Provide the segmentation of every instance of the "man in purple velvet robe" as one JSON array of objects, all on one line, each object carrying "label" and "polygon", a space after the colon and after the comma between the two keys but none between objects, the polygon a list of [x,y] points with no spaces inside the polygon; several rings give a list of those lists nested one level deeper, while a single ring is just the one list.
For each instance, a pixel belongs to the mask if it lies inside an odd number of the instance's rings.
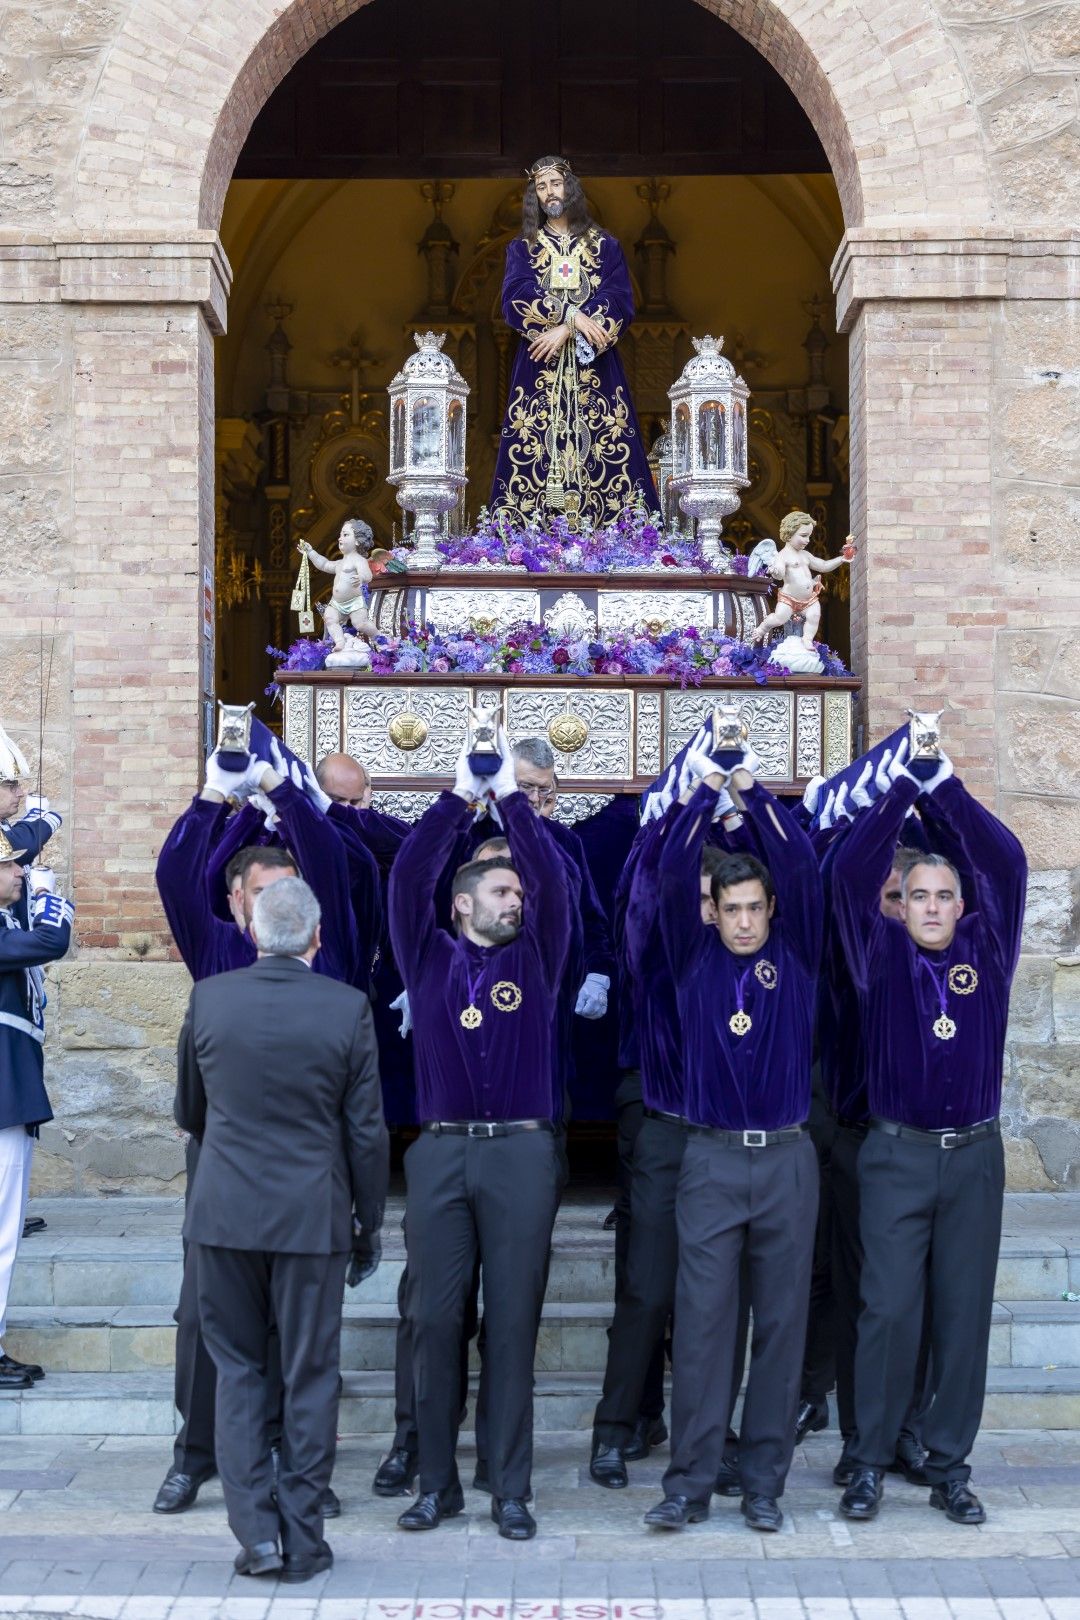
[{"label": "man in purple velvet robe", "polygon": [[701,857],[725,776],[714,760],[694,749],[687,761],[701,783],[664,848],[659,862],[660,920],[665,953],[677,991],[682,1036],[683,1106],[688,1135],[676,1191],[678,1260],[674,1320],[671,1463],[663,1478],[664,1499],[645,1515],[646,1525],[674,1530],[708,1517],[731,1411],[740,1267],[745,1263],[755,1330],[738,1449],[743,1514],[751,1528],[775,1532],[783,1525],[779,1503],[792,1457],[818,1192],[817,1158],[805,1125],[809,1113],[811,1048],[821,934],[821,898],[817,859],[803,830],[746,769],[735,769],[727,784],[766,861],[744,854],[725,856],[713,880],[718,916],[716,929],[701,928]]},{"label": "man in purple velvet robe", "polygon": [[[1016,838],[964,790],[946,757],[905,763],[903,744],[889,768],[894,783],[878,804],[858,817],[834,856],[833,888],[837,922],[862,1006],[870,1128],[858,1161],[863,1304],[856,1351],[854,1469],[840,1508],[849,1519],[873,1519],[879,1510],[883,1478],[912,1392],[924,1305],[928,1302],[935,1400],[922,1425],[930,1503],[959,1524],[982,1524],[986,1512],[969,1487],[968,1457],[981,1420],[1004,1187],[1004,1163],[999,1117],[1009,993],[1019,954],[1026,886],[1026,858]],[[881,915],[880,895],[907,812],[916,802],[928,808],[927,824],[946,823],[965,854],[972,878],[966,895],[958,868],[947,854],[929,853],[902,876],[903,921]]]},{"label": "man in purple velvet robe", "polygon": [[503,318],[523,339],[514,359],[490,505],[519,528],[564,514],[575,528],[583,519],[598,527],[613,521],[638,493],[655,507],[655,491],[617,343],[634,315],[628,268],[619,242],[592,222],[581,185],[564,158],[546,156],[533,165],[524,194],[522,235],[509,244],[502,295]]},{"label": "man in purple velvet robe", "polygon": [[[397,1522],[404,1530],[427,1531],[465,1507],[455,1456],[460,1405],[459,1362],[465,1307],[478,1253],[482,1269],[487,1336],[489,1470],[493,1519],[505,1539],[529,1540],[537,1528],[526,1506],[531,1477],[533,1364],[560,1181],[554,1136],[553,1035],[569,937],[569,906],[563,860],[517,788],[510,750],[500,729],[501,766],[494,777],[475,779],[463,751],[453,792],[441,794],[405,841],[394,864],[389,891],[391,937],[413,1015],[420,1136],[406,1153],[408,1286],[419,1453],[419,1497]],[[438,876],[479,801],[490,791],[499,804],[512,856],[465,864],[455,876],[452,900],[455,937],[439,926],[434,897]]]}]

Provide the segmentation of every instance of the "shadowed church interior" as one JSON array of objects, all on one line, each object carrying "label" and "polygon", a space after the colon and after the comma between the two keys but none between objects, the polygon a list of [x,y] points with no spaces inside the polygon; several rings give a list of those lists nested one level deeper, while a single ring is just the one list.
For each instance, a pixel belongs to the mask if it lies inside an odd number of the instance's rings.
[{"label": "shadowed church interior", "polygon": [[[327,552],[345,518],[365,518],[382,545],[401,535],[401,513],[388,486],[386,386],[413,348],[412,333],[432,328],[448,333],[447,348],[470,387],[467,453],[470,483],[450,525],[465,528],[488,499],[516,336],[501,318],[500,294],[506,245],[518,232],[525,167],[542,153],[563,153],[582,179],[595,219],[621,239],[633,276],[638,315],[619,343],[648,446],[664,431],[668,389],[690,354],[690,335],[724,334],[726,353],[751,387],[749,490],[724,532],[743,552],[797,506],[819,519],[815,550],[834,555],[847,528],[847,340],[835,334],[828,268],[844,229],[838,195],[818,138],[787,85],[752,47],[694,0],[600,0],[584,10],[566,0],[373,0],[314,46],[280,85],[254,124],[228,193],[221,233],[234,273],[227,335],[217,340],[217,691],[225,701],[246,701],[271,679],[267,645],[286,646],[298,632],[290,604],[300,538]],[[848,655],[847,570],[839,572],[826,599],[821,637]]]}]

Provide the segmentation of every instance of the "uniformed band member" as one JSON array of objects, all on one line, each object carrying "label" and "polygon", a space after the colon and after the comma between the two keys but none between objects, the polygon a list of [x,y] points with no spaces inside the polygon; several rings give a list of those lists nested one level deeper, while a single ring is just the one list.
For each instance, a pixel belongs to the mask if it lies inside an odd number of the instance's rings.
[{"label": "uniformed band member", "polygon": [[[17,1362],[2,1349],[11,1280],[24,1225],[34,1143],[41,1125],[53,1117],[43,1079],[44,1007],[43,966],[64,956],[70,947],[73,904],[56,893],[54,875],[46,867],[23,872],[31,853],[21,840],[15,845],[0,828],[0,1390],[25,1389],[45,1375],[40,1365]],[[25,922],[18,918],[27,889],[29,914]],[[11,829],[18,839],[20,822]]]},{"label": "uniformed band member", "polygon": [[[862,1003],[871,1124],[858,1159],[864,1309],[859,1321],[855,1373],[855,1436],[851,1448],[852,1474],[840,1508],[851,1519],[873,1519],[881,1501],[883,1476],[913,1394],[923,1307],[928,1300],[934,1398],[922,1431],[931,1504],[959,1524],[981,1524],[986,1513],[969,1487],[968,1457],[982,1413],[1004,1182],[999,1114],[1009,993],[1020,947],[1026,880],[1025,854],[1014,836],[966,792],[946,758],[905,762],[903,744],[889,767],[895,783],[880,801],[856,820],[835,856],[833,883],[837,921]],[[879,899],[907,813],[918,802],[950,825],[973,874],[969,894],[948,857],[931,852],[903,875],[903,921],[883,917]]]},{"label": "uniformed band member", "polygon": [[815,854],[802,828],[745,770],[736,769],[729,782],[737,807],[751,823],[768,865],[749,855],[728,855],[712,879],[719,919],[715,931],[700,928],[700,858],[725,779],[710,756],[693,754],[689,762],[702,781],[660,859],[660,916],[666,955],[677,986],[682,1029],[688,1138],[675,1195],[679,1250],[673,1353],[672,1458],[663,1480],[664,1499],[645,1515],[646,1524],[674,1530],[708,1517],[731,1413],[739,1271],[745,1254],[755,1331],[738,1447],[742,1511],[750,1527],[774,1532],[783,1524],[779,1503],[792,1456],[818,1190],[816,1156],[805,1126],[810,1104],[809,1075],[821,928],[820,882]]},{"label": "uniformed band member", "polygon": [[[507,1539],[529,1539],[537,1527],[525,1504],[531,1488],[533,1364],[559,1187],[559,1167],[555,1148],[552,1034],[569,937],[568,899],[562,861],[518,790],[509,748],[500,730],[501,765],[495,777],[475,779],[463,750],[453,792],[440,795],[402,846],[390,880],[390,923],[395,955],[405,981],[413,1020],[421,1133],[406,1155],[408,1287],[419,1454],[419,1497],[397,1522],[406,1530],[429,1530],[465,1506],[455,1460],[459,1411],[459,1360],[465,1305],[478,1252],[483,1273],[490,1387],[488,1437],[493,1521]],[[433,891],[449,850],[489,790],[500,808],[514,862],[469,863],[455,876],[452,899],[456,939],[439,927]]]}]

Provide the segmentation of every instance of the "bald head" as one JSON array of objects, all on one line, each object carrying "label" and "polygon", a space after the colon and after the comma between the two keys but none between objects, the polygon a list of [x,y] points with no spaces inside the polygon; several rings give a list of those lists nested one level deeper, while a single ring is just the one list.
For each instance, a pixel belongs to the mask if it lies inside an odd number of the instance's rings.
[{"label": "bald head", "polygon": [[325,756],[319,763],[315,774],[319,785],[331,800],[358,808],[369,808],[371,801],[371,783],[365,768],[346,754],[336,753]]}]

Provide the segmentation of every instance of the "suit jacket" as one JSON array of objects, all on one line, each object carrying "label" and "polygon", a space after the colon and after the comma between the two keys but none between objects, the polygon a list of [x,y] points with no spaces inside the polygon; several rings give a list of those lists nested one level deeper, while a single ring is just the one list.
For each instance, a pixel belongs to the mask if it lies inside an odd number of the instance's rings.
[{"label": "suit jacket", "polygon": [[369,1002],[360,991],[311,970],[298,958],[266,956],[243,968],[195,983],[179,1042],[175,1118],[201,1144],[197,1172],[188,1198],[184,1229],[187,1240],[206,1245],[271,1252],[325,1254],[351,1249],[353,1209],[366,1232],[381,1226],[388,1179],[388,1138],[382,1110],[375,1038]]}]

